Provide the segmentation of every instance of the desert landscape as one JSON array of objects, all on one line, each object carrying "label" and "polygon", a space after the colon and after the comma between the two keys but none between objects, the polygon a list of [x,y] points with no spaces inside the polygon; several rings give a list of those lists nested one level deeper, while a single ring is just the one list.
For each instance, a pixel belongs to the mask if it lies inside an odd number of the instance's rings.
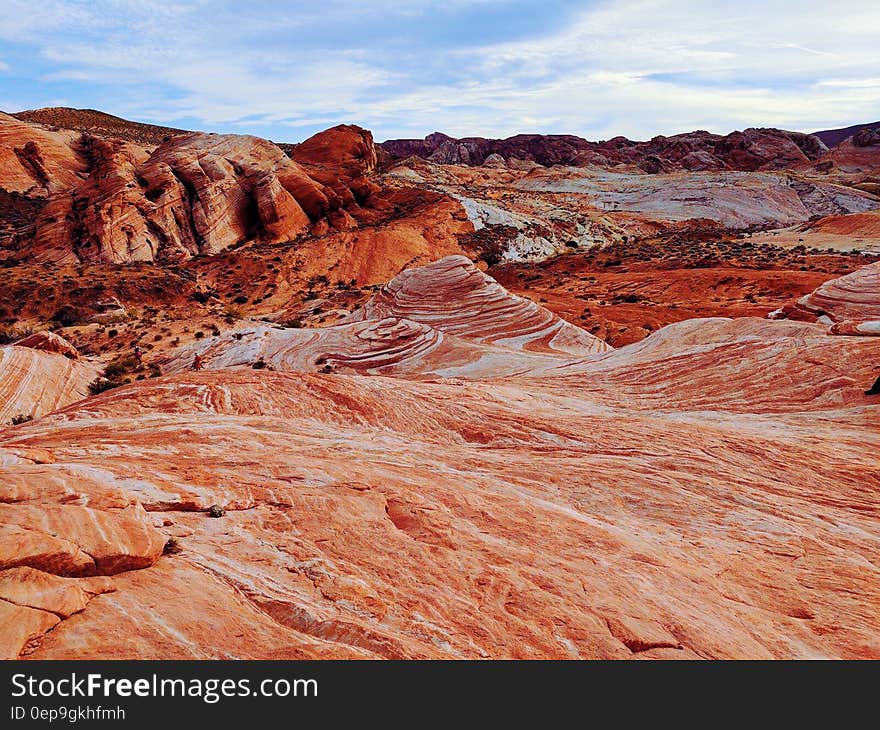
[{"label": "desert landscape", "polygon": [[594,141],[571,135],[374,140],[371,131],[352,124],[333,126],[297,144],[143,124],[91,110],[54,107],[0,116],[0,651],[4,659],[880,659],[880,388],[871,388],[880,375],[880,122],[809,134],[766,128]]}]

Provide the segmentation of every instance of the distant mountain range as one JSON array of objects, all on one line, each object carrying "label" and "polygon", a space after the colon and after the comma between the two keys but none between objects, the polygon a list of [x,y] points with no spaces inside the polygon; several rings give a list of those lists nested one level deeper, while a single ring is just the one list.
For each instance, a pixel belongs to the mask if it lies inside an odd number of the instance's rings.
[{"label": "distant mountain range", "polygon": [[859,124],[837,129],[818,131],[812,134],[820,139],[830,148],[836,146],[862,129],[876,129],[880,128],[880,121],[869,123]]},{"label": "distant mountain range", "polygon": [[[704,153],[715,153],[716,140],[724,140],[723,145],[736,148],[741,142],[743,133],[738,132],[722,137],[702,132],[692,132],[667,138],[659,137],[645,143],[636,143],[619,136],[607,142],[594,143],[573,135],[518,135],[507,140],[489,140],[477,137],[458,140],[437,132],[421,140],[388,140],[380,145],[394,157],[411,155],[440,158],[445,162],[469,162],[462,158],[466,147],[474,158],[471,163],[481,164],[492,152],[508,157],[512,151],[545,164],[584,162],[595,157],[601,165],[602,157],[619,158],[619,149],[634,147],[628,156],[659,158],[661,167],[670,142],[681,148],[674,157],[696,151],[700,158],[689,159],[684,167],[716,167]],[[186,130],[132,121],[95,110],[63,107],[49,107],[18,112],[10,115],[24,121],[88,133],[100,137],[115,137],[146,146],[157,146],[170,137],[190,133]],[[862,129],[880,128],[880,121],[835,129],[818,131],[812,134],[830,149]],[[815,157],[818,151],[803,143],[808,135],[784,132],[809,158]],[[296,144],[275,142],[289,156]],[[754,132],[774,132],[778,130],[746,130],[746,137],[755,137]],[[764,160],[757,160],[748,165],[758,167]],[[734,167],[742,166],[742,161],[738,160]],[[646,165],[655,164],[651,158]]]}]

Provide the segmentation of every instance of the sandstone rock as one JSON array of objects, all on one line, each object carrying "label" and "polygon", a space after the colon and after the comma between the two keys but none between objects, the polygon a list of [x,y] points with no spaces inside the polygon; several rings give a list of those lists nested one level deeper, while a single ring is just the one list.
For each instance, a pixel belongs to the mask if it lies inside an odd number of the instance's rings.
[{"label": "sandstone rock", "polygon": [[435,329],[480,343],[501,345],[532,352],[559,353],[585,355],[610,349],[607,344],[563,320],[531,301],[512,295],[491,278],[477,269],[470,260],[462,256],[451,256],[421,268],[406,270],[390,282],[358,312],[351,315],[349,322],[390,317],[401,317],[425,324]]},{"label": "sandstone rock", "polygon": [[299,163],[310,165],[326,165],[347,170],[354,169],[363,174],[371,172],[376,168],[377,154],[372,135],[369,131],[354,125],[340,125],[314,135],[294,148],[293,158]]},{"label": "sandstone rock", "polygon": [[482,164],[487,167],[502,168],[507,168],[507,163],[504,158],[500,155],[496,153],[491,153],[493,154],[488,155]]},{"label": "sandstone rock", "polygon": [[190,133],[173,136],[151,151],[125,141],[44,129],[4,115],[0,119],[0,135],[12,152],[0,160],[0,185],[6,192],[28,194],[43,201],[33,219],[33,240],[20,239],[14,244],[29,256],[53,262],[98,261],[120,263],[136,261],[177,261],[202,253],[214,253],[250,240],[272,243],[291,240],[322,221],[345,231],[357,225],[346,209],[362,205],[377,189],[367,176],[376,166],[376,153],[369,132],[353,127],[337,127],[297,146],[296,153],[310,169],[314,177],[272,143],[255,137]]},{"label": "sandstone rock", "polygon": [[525,371],[554,367],[571,355],[585,355],[610,349],[602,341],[530,301],[509,294],[464,257],[448,257],[421,268],[406,270],[340,325],[313,329],[277,329],[261,326],[227,333],[207,344],[196,343],[182,347],[163,363],[163,372],[181,372],[188,369],[198,352],[206,369],[246,368],[260,361],[275,370],[313,372],[329,369],[374,374],[416,374],[466,378],[498,377]]},{"label": "sandstone rock", "polygon": [[80,579],[63,578],[32,568],[22,567],[0,571],[0,599],[9,603],[49,612],[55,614],[60,618],[65,619],[82,610],[94,596],[114,590],[111,580],[104,577],[99,577]]},{"label": "sandstone rock", "polygon": [[18,347],[27,347],[32,349],[61,354],[70,359],[74,360],[79,358],[79,352],[74,346],[62,337],[50,331],[38,331],[14,343]]},{"label": "sandstone rock", "polygon": [[[162,551],[166,540],[153,527],[142,508],[137,504],[121,510],[99,510],[77,505],[16,504],[0,507],[0,569],[24,566],[63,576],[107,575],[148,566],[154,563]],[[21,524],[27,526],[25,530],[20,529]]]},{"label": "sandstone rock", "polygon": [[[867,322],[880,319],[880,263],[874,263],[863,267],[848,275],[831,280],[823,284],[813,292],[797,302],[796,308],[811,313],[815,317],[827,315],[833,322],[853,321],[866,323],[864,333],[871,331],[874,327]],[[852,322],[845,327],[841,325],[835,333],[862,333],[860,325]]]},{"label": "sandstone rock", "polygon": [[[83,360],[72,360],[64,354],[32,348],[31,346],[15,346],[0,347],[0,424],[5,425],[15,416],[21,414],[37,417],[87,396],[89,383],[97,377],[98,367]],[[49,346],[56,346],[67,352],[64,346],[65,342],[59,337],[60,342],[50,341]]]},{"label": "sandstone rock", "polygon": [[[0,484],[18,483],[26,493],[39,468],[41,484],[56,485],[0,510],[31,509],[6,524],[39,526],[49,505],[66,527],[57,534],[92,546],[56,501],[77,488],[108,521],[119,516],[112,504],[136,497],[183,549],[144,568],[114,575],[115,592],[92,601],[28,648],[30,658],[255,658],[354,657],[477,658],[878,657],[878,550],[871,540],[877,491],[877,433],[865,416],[864,386],[880,352],[874,339],[827,337],[824,327],[799,323],[717,319],[680,323],[629,347],[506,378],[460,379],[290,373],[245,369],[176,374],[119,388],[0,437],[0,452],[49,449],[57,462],[38,466],[15,460],[0,467]],[[210,520],[203,511],[215,503],[227,510],[223,520]],[[15,620],[31,637],[46,628]]]},{"label": "sandstone rock", "polygon": [[7,191],[22,193],[30,197],[46,199],[51,195],[60,194],[80,182],[87,168],[77,144],[79,136],[71,132],[54,132],[26,123],[0,112],[0,186]]},{"label": "sandstone rock", "polygon": [[27,651],[37,645],[42,636],[60,623],[60,618],[49,612],[33,609],[12,604],[5,601],[0,601],[0,624],[3,628],[0,638],[0,659],[7,660],[19,658],[23,651]]},{"label": "sandstone rock", "polygon": [[880,336],[880,316],[875,319],[853,320],[844,320],[833,324],[828,331],[832,334],[851,335]]}]

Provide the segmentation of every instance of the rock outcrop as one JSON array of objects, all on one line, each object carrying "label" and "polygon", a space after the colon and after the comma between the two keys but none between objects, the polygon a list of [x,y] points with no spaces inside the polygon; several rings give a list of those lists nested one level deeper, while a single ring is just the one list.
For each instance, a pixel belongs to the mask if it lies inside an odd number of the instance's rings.
[{"label": "rock outcrop", "polygon": [[466,378],[499,377],[554,367],[572,356],[587,356],[611,349],[604,342],[531,301],[513,295],[477,269],[468,258],[453,255],[423,267],[405,270],[338,326],[309,329],[278,329],[262,326],[228,332],[205,344],[197,343],[183,347],[162,364],[165,372],[182,372],[190,367],[197,353],[201,355],[205,369],[255,368],[305,372],[358,372],[366,374],[423,375]]},{"label": "rock outcrop", "polygon": [[478,270],[469,259],[462,256],[451,256],[424,267],[406,270],[390,282],[359,311],[350,316],[350,321],[391,317],[404,318],[427,325],[437,330],[481,343],[499,345],[527,351],[557,354],[586,355],[611,349],[606,343],[558,317],[534,302],[511,294],[492,279]]},{"label": "rock outcrop", "polygon": [[87,165],[80,155],[77,146],[78,135],[67,131],[54,132],[26,123],[0,112],[0,186],[8,193],[43,200],[66,191],[80,182],[87,170]]},{"label": "rock outcrop", "polygon": [[831,330],[834,334],[863,335],[880,335],[880,262],[862,267],[849,274],[826,282],[794,304],[783,309],[783,314],[795,319],[811,319],[824,318],[834,323]]},{"label": "rock outcrop", "polygon": [[[827,336],[821,325],[717,318],[674,325],[633,346],[511,377],[478,379],[282,372],[246,368],[175,374],[115,389],[32,423],[0,432],[0,556],[6,565],[62,576],[112,575],[112,594],[78,583],[92,597],[81,611],[60,619],[89,596],[54,599],[60,613],[3,605],[16,631],[4,634],[4,655],[46,659],[79,658],[877,658],[880,654],[880,555],[875,541],[880,440],[862,393],[880,353],[880,341]],[[35,574],[17,571],[0,583],[7,595],[28,596]],[[226,510],[219,520],[208,516],[212,504]],[[49,605],[40,595],[21,603]]]},{"label": "rock outcrop", "polygon": [[47,352],[58,353],[70,359],[75,360],[79,358],[79,353],[75,347],[61,336],[49,331],[38,331],[15,342],[14,345],[20,347],[26,347]]},{"label": "rock outcrop", "polygon": [[545,166],[590,164],[602,166],[633,165],[651,174],[685,170],[742,170],[747,171],[788,168],[818,158],[829,150],[822,140],[813,135],[774,129],[751,128],[724,136],[698,131],[668,137],[658,136],[646,142],[636,142],[620,136],[601,142],[592,142],[573,135],[519,135],[502,140],[479,138],[456,139],[435,132],[422,140],[406,139],[385,141],[382,146],[393,158],[404,158],[415,155],[441,164],[483,165],[490,159],[490,166],[497,164],[498,158],[530,160]]},{"label": "rock outcrop", "polygon": [[0,428],[16,416],[30,416],[36,418],[87,396],[89,383],[97,377],[99,367],[83,360],[74,360],[60,353],[16,345],[0,347]]},{"label": "rock outcrop", "polygon": [[375,165],[376,154],[369,133],[354,127],[336,127],[300,145],[297,152],[314,173],[314,177],[272,143],[255,137],[193,133],[173,136],[151,151],[122,140],[45,129],[4,115],[0,119],[0,135],[7,153],[0,160],[0,186],[10,193],[35,199],[39,204],[29,223],[4,245],[22,256],[60,263],[76,261],[123,263],[135,261],[177,261],[199,254],[211,254],[248,241],[272,243],[292,240],[317,226],[319,232],[357,227],[349,211],[365,203],[377,189],[365,176]]}]

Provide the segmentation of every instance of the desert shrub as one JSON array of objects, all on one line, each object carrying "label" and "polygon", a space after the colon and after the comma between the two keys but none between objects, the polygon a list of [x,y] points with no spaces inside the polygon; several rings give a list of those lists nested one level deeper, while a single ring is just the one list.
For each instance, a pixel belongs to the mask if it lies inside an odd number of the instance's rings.
[{"label": "desert shrub", "polygon": [[52,315],[51,319],[63,327],[69,327],[81,323],[84,318],[81,311],[70,305],[64,305],[56,310]]},{"label": "desert shrub", "polygon": [[11,421],[11,425],[19,425],[33,420],[33,416],[29,414],[18,414],[13,417]]},{"label": "desert shrub", "polygon": [[0,345],[10,344],[32,334],[33,330],[28,327],[17,325],[12,325],[12,326],[0,328]]},{"label": "desert shrub", "polygon": [[114,329],[110,329],[107,334],[109,338],[115,338],[119,334],[118,330]]},{"label": "desert shrub", "polygon": [[120,383],[115,382],[103,377],[98,377],[89,384],[88,388],[90,395],[96,395],[118,386]]},{"label": "desert shrub", "polygon": [[90,394],[95,395],[116,387],[130,383],[131,379],[124,377],[134,372],[141,367],[137,359],[133,356],[118,358],[107,365],[104,370],[102,375],[91,382],[88,387]]},{"label": "desert shrub", "polygon": [[242,305],[247,303],[249,299],[246,295],[239,295],[234,298],[233,302],[236,304]]},{"label": "desert shrub", "polygon": [[137,369],[139,364],[136,358],[131,356],[116,359],[106,366],[103,373],[104,377],[110,380],[117,380],[122,376],[131,372]]},{"label": "desert shrub", "polygon": [[256,370],[261,369],[265,369],[267,366],[266,362],[261,358],[253,363],[252,368]]},{"label": "desert shrub", "polygon": [[197,339],[201,339],[205,336],[203,331],[196,331],[193,336]]},{"label": "desert shrub", "polygon": [[304,323],[299,319],[292,319],[281,323],[283,327],[288,328],[302,328]]}]

